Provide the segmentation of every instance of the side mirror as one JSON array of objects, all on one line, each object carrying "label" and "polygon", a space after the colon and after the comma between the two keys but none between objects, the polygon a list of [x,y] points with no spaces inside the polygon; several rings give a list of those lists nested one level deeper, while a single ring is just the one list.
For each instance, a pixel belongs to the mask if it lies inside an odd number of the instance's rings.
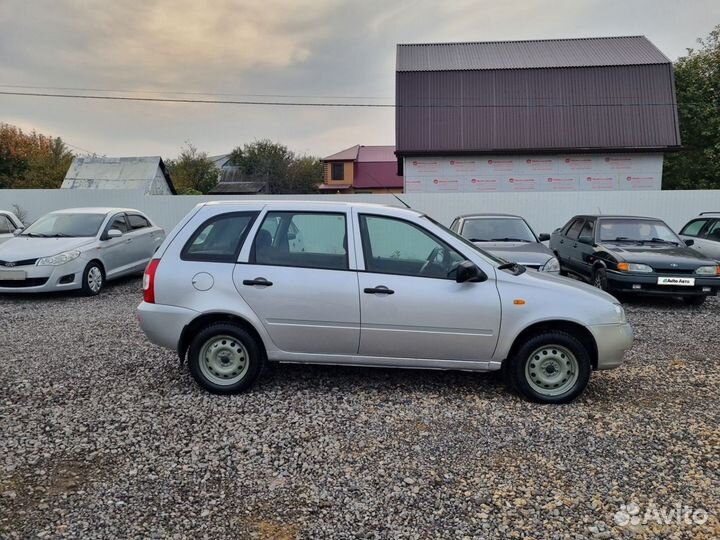
[{"label": "side mirror", "polygon": [[110,229],[107,233],[106,235],[107,239],[110,239],[122,237],[123,235],[122,231],[121,231],[117,229]]},{"label": "side mirror", "polygon": [[689,247],[694,245],[695,243],[696,242],[692,239],[686,239],[685,241],[685,245]]},{"label": "side mirror", "polygon": [[18,236],[21,234],[24,229],[20,228],[18,228],[14,230],[12,234],[17,237]]},{"label": "side mirror", "polygon": [[471,282],[483,282],[488,279],[486,274],[472,262],[467,259],[459,264],[456,270],[456,282],[460,283]]},{"label": "side mirror", "polygon": [[594,238],[591,236],[580,236],[578,240],[581,243],[589,245],[593,245],[594,243]]},{"label": "side mirror", "polygon": [[551,239],[551,235],[547,233],[542,233],[538,235],[538,238],[541,243],[542,242],[547,241]]}]

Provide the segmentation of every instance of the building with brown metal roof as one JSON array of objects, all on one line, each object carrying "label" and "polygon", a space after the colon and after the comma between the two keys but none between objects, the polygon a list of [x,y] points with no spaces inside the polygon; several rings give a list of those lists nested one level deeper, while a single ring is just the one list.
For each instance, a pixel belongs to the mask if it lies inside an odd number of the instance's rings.
[{"label": "building with brown metal roof", "polygon": [[375,146],[355,145],[322,159],[325,168],[323,183],[318,187],[322,191],[328,193],[348,192],[367,193],[402,192],[403,180],[397,173],[395,146]]},{"label": "building with brown metal roof", "polygon": [[644,36],[501,42],[421,44],[400,44],[397,48],[396,87],[396,152],[406,191],[496,191],[660,189],[663,153],[680,148],[677,108],[671,62]]}]

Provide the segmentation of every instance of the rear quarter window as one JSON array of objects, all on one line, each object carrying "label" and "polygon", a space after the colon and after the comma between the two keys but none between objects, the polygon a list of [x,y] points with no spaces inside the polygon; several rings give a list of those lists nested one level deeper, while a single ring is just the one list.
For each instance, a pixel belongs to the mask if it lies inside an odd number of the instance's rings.
[{"label": "rear quarter window", "polygon": [[207,220],[198,227],[183,248],[180,259],[190,261],[222,262],[233,263],[237,261],[238,256],[252,224],[257,216],[257,212],[237,212],[215,216]]}]

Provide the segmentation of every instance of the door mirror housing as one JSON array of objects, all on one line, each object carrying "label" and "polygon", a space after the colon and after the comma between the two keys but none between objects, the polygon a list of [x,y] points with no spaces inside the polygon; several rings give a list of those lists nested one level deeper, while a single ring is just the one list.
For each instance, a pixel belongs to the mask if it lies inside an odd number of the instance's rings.
[{"label": "door mirror housing", "polygon": [[107,239],[110,239],[122,237],[123,235],[122,231],[118,229],[109,229],[106,235]]},{"label": "door mirror housing", "polygon": [[24,229],[22,228],[18,228],[14,230],[12,234],[17,237],[18,236],[21,234]]},{"label": "door mirror housing", "polygon": [[483,282],[488,279],[486,274],[482,270],[469,260],[465,260],[459,264],[456,270],[456,282],[460,283],[473,282]]},{"label": "door mirror housing", "polygon": [[542,233],[538,235],[538,240],[541,242],[547,241],[551,239],[551,235],[547,233]]},{"label": "door mirror housing", "polygon": [[589,245],[594,245],[594,238],[591,236],[580,236],[578,240],[581,243]]},{"label": "door mirror housing", "polygon": [[693,246],[695,243],[696,242],[692,239],[686,239],[685,241],[685,245],[689,247]]}]

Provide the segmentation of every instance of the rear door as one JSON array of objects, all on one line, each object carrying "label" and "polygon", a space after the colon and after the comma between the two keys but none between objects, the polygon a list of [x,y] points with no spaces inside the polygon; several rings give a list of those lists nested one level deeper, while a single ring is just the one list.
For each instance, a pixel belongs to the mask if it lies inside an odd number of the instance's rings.
[{"label": "rear door", "polygon": [[358,280],[354,260],[348,248],[352,245],[347,207],[338,205],[325,211],[268,211],[262,216],[247,259],[236,266],[233,279],[239,293],[259,318],[275,345],[284,352],[337,355],[353,355],[357,354],[360,332],[360,309],[358,295]]},{"label": "rear door", "polygon": [[500,302],[498,292],[493,279],[480,283],[457,283],[451,270],[467,258],[416,223],[390,216],[359,212],[357,216],[358,231],[362,240],[357,261],[364,271],[358,272],[362,320],[359,352],[362,356],[419,359],[459,360],[490,360],[497,341],[500,319]]},{"label": "rear door", "polygon": [[129,231],[127,235],[130,240],[130,251],[132,255],[132,259],[131,264],[140,269],[144,268],[161,242],[160,238],[157,234],[156,229],[152,227],[148,219],[141,215],[132,213],[126,214]]}]

